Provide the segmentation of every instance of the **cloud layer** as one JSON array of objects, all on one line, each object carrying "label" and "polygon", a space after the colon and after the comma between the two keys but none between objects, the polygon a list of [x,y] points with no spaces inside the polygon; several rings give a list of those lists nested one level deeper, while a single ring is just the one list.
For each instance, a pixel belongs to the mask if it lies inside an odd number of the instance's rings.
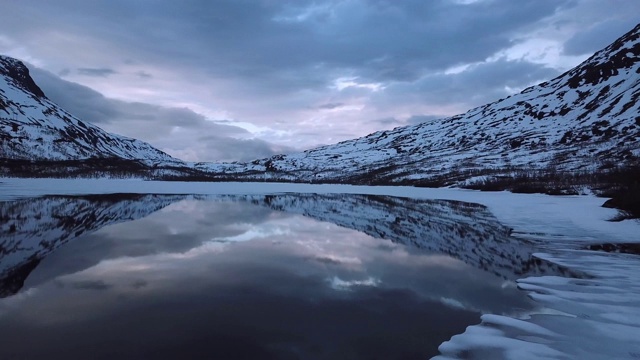
[{"label": "cloud layer", "polygon": [[138,102],[128,102],[109,98],[85,86],[63,80],[55,75],[32,66],[31,75],[49,97],[59,105],[71,112],[80,119],[96,124],[106,130],[152,143],[165,152],[188,161],[246,161],[285,152],[292,151],[290,148],[273,144],[263,140],[254,138],[246,129],[236,126],[216,123],[187,108],[175,108]]}]

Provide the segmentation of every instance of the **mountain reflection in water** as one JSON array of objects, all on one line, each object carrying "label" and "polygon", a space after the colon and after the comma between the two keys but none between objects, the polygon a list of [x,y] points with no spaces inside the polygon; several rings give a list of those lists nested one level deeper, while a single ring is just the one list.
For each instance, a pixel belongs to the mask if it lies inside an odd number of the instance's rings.
[{"label": "mountain reflection in water", "polygon": [[13,346],[0,348],[0,354],[26,358],[55,354],[60,357],[77,357],[92,353],[92,358],[172,357],[180,354],[196,357],[337,359],[342,358],[420,358],[437,354],[437,345],[479,320],[478,313],[515,313],[533,307],[511,280],[528,273],[562,271],[531,258],[532,245],[510,237],[508,228],[502,227],[484,206],[444,200],[416,200],[381,196],[295,194],[238,196],[124,195],[109,195],[44,197],[0,203],[0,288],[0,337]]}]

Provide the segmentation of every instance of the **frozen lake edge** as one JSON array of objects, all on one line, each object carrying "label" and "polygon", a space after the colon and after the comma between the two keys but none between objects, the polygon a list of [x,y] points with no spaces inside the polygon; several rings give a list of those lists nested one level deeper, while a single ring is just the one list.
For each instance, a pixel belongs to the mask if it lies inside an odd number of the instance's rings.
[{"label": "frozen lake edge", "polygon": [[132,180],[101,180],[19,179],[0,179],[0,201],[46,195],[68,195],[126,193],[151,194],[260,194],[283,193],[342,193],[383,195],[427,199],[440,199],[464,201],[485,205],[504,224],[512,228],[516,236],[526,238],[545,238],[550,244],[549,249],[536,256],[595,276],[587,281],[557,277],[533,277],[519,280],[519,286],[553,313],[532,315],[530,319],[514,319],[488,314],[483,315],[482,324],[469,327],[465,333],[455,336],[441,346],[441,359],[458,358],[467,352],[494,357],[525,359],[548,358],[582,358],[586,359],[613,358],[636,359],[640,357],[640,346],[636,341],[640,336],[640,267],[636,255],[610,253],[582,250],[587,244],[608,243],[640,243],[640,222],[633,220],[615,222],[607,221],[616,216],[617,210],[600,207],[607,200],[592,195],[574,196],[553,196],[537,194],[515,194],[507,192],[484,192],[460,189],[377,186],[317,185],[278,183],[217,183],[163,182]]}]

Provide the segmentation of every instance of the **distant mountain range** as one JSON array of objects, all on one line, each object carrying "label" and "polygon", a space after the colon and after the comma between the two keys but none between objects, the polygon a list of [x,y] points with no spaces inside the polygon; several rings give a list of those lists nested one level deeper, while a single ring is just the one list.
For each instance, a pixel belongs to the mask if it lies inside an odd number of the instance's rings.
[{"label": "distant mountain range", "polygon": [[28,69],[18,60],[0,55],[0,174],[15,176],[100,176],[104,175],[133,176],[160,179],[205,180],[317,182],[435,186],[469,186],[521,176],[545,178],[552,174],[596,174],[623,167],[638,167],[640,154],[640,24],[632,30],[573,69],[551,80],[524,90],[518,94],[470,110],[464,114],[374,133],[364,137],[293,154],[275,156],[244,163],[186,163],[170,156],[144,142],[111,134],[76,118],[49,100],[31,78]]}]

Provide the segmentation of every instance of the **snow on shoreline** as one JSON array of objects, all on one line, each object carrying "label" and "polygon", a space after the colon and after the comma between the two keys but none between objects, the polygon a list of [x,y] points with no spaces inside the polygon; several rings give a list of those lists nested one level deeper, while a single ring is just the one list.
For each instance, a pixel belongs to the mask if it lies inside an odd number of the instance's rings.
[{"label": "snow on shoreline", "polygon": [[553,254],[540,253],[535,256],[586,274],[590,278],[571,278],[555,276],[538,276],[518,280],[518,287],[528,292],[532,299],[544,306],[545,313],[529,315],[528,319],[517,319],[496,315],[483,315],[481,324],[469,326],[463,334],[457,335],[439,347],[442,355],[433,358],[439,360],[464,358],[464,354],[474,354],[475,358],[504,359],[640,359],[640,263],[637,255],[601,252],[575,249],[575,238],[567,242],[561,241],[567,249],[559,249],[558,244],[553,244]]},{"label": "snow on shoreline", "polygon": [[473,354],[474,358],[506,359],[640,359],[640,301],[640,262],[637,255],[597,252],[583,249],[588,244],[609,242],[640,243],[640,221],[609,222],[618,211],[600,207],[605,200],[592,195],[572,196],[551,196],[539,194],[515,194],[507,192],[484,192],[450,188],[380,187],[275,183],[222,183],[158,182],[130,180],[0,179],[0,201],[33,196],[121,193],[158,194],[207,194],[342,193],[384,195],[415,198],[456,200],[483,204],[504,224],[512,228],[514,236],[526,239],[544,239],[546,244],[536,256],[587,274],[588,278],[582,279],[547,276],[532,277],[518,280],[518,286],[546,308],[544,313],[532,314],[526,320],[488,314],[483,315],[481,324],[468,327],[466,331],[441,345],[441,354],[435,359],[454,359]]}]

